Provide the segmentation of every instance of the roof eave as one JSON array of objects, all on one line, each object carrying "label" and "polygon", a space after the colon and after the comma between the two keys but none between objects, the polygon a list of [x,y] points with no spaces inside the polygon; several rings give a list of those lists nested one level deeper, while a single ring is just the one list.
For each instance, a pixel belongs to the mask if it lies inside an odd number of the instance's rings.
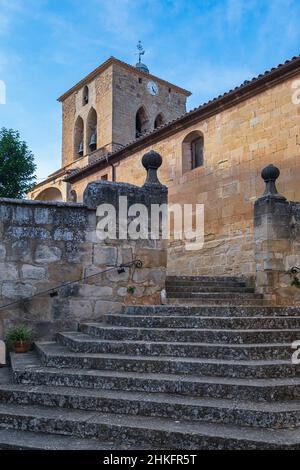
[{"label": "roof eave", "polygon": [[149,142],[155,142],[170,135],[195,123],[214,115],[222,110],[235,105],[253,96],[258,94],[267,88],[272,87],[286,79],[290,78],[299,72],[300,66],[300,57],[293,60],[270,71],[230,91],[187,113],[181,117],[161,128],[156,130],[129,144],[125,147],[110,155],[107,160],[100,160],[93,163],[66,178],[65,181],[72,182],[82,179],[86,174],[90,174],[103,163],[108,161],[112,162],[128,157],[133,150],[137,151],[141,148],[147,146]]},{"label": "roof eave", "polygon": [[144,72],[139,70],[132,66],[112,56],[104,62],[85,77],[68,90],[56,100],[62,102],[69,96],[76,91],[91,82],[99,73],[103,72],[111,65],[116,64],[129,69],[129,70],[134,72],[138,75],[142,76],[146,78],[152,78],[173,88],[186,96],[191,96],[191,92],[169,82],[149,73]]}]

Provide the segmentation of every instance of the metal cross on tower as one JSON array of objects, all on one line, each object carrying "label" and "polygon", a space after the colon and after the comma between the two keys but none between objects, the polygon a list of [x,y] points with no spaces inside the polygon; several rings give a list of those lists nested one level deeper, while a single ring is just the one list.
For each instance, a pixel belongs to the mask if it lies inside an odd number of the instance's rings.
[{"label": "metal cross on tower", "polygon": [[139,59],[139,63],[141,63],[141,56],[145,54],[145,51],[142,45],[141,41],[139,41],[137,45]]}]

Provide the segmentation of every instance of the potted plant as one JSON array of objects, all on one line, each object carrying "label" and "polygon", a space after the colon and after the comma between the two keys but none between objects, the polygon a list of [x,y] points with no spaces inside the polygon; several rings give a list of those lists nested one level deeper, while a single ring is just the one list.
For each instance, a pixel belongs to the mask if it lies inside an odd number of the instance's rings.
[{"label": "potted plant", "polygon": [[31,345],[33,334],[32,330],[28,327],[24,325],[14,327],[10,328],[7,333],[7,341],[12,348],[15,353],[27,353]]}]

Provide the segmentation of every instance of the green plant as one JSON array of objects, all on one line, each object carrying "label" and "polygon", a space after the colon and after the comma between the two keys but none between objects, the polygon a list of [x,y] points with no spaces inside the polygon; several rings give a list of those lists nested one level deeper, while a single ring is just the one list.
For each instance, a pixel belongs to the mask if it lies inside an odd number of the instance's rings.
[{"label": "green plant", "polygon": [[20,326],[13,327],[8,330],[6,337],[6,339],[9,344],[16,342],[31,342],[33,337],[33,333],[31,329],[28,327],[24,325],[20,325]]},{"label": "green plant", "polygon": [[34,162],[34,157],[27,145],[21,138],[19,132],[11,129],[1,128],[0,131],[0,197],[13,198],[21,198],[25,196],[35,183],[36,180],[35,175],[36,166]]},{"label": "green plant", "polygon": [[296,287],[299,288],[300,288],[300,282],[299,278],[295,275],[294,274],[293,279],[291,283],[291,285]]},{"label": "green plant", "polygon": [[128,286],[127,291],[128,294],[134,295],[136,288],[135,286]]}]

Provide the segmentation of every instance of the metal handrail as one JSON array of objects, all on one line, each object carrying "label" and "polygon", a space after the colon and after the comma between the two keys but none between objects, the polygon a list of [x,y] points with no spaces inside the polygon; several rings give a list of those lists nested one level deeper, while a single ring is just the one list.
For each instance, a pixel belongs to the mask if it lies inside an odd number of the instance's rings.
[{"label": "metal handrail", "polygon": [[139,259],[137,259],[130,262],[121,264],[119,266],[115,266],[84,277],[73,281],[69,281],[47,290],[41,291],[28,297],[22,298],[4,305],[0,305],[0,310],[32,299],[40,296],[48,294],[52,297],[56,297],[58,294],[58,290],[62,288],[82,282],[87,279],[89,279],[100,275],[101,274],[115,270],[117,270],[119,275],[125,272],[125,268],[130,267],[134,265],[136,268],[140,268],[143,266],[143,262]]}]

